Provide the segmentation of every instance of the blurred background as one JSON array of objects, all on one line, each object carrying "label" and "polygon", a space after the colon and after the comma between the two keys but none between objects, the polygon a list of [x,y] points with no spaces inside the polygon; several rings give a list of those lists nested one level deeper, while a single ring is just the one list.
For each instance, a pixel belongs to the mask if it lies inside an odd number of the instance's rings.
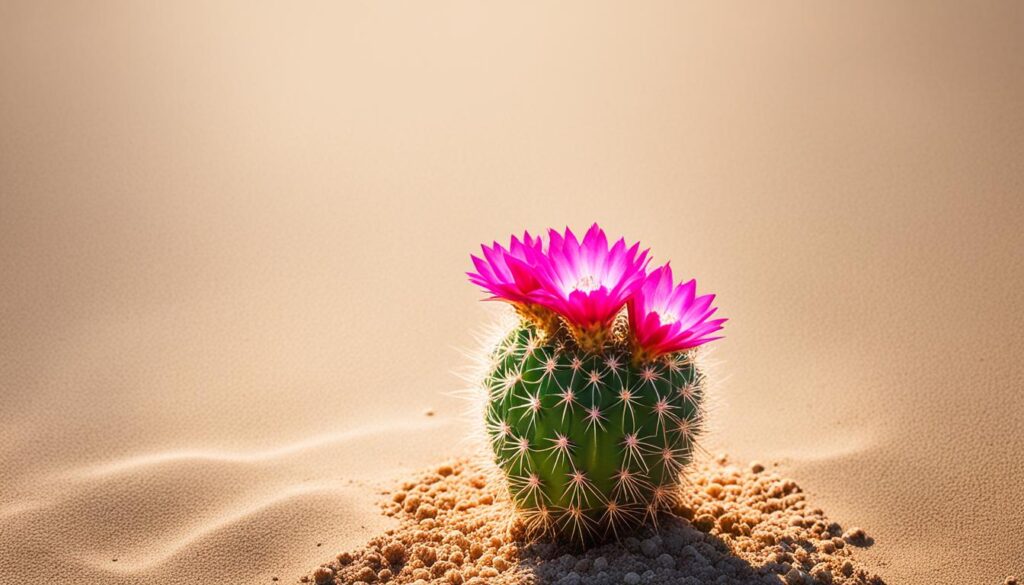
[{"label": "blurred background", "polygon": [[730,322],[714,356],[722,362],[708,449],[777,464],[838,522],[862,526],[875,540],[863,557],[891,583],[995,583],[1024,568],[1024,397],[1024,4],[1016,2],[651,2],[635,4],[596,2],[70,2],[0,2],[0,550],[0,583],[19,583],[54,570],[85,583],[267,582],[271,574],[291,577],[385,527],[373,502],[382,479],[456,453],[465,430],[455,375],[489,313],[463,275],[478,244],[522,231],[600,223],[611,233],[639,240],[717,299]]}]

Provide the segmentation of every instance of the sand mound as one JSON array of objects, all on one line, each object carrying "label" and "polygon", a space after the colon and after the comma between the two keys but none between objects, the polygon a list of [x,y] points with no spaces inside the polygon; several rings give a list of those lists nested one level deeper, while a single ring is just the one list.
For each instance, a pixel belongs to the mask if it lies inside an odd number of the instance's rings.
[{"label": "sand mound", "polygon": [[521,530],[499,485],[488,481],[484,468],[464,459],[427,473],[391,492],[383,506],[386,514],[400,519],[400,527],[370,541],[362,550],[340,553],[335,561],[321,566],[301,581],[322,584],[347,583],[386,583],[513,584],[536,583],[578,584],[701,583],[766,583],[879,584],[883,581],[856,564],[851,549],[871,543],[861,529],[844,530],[827,520],[822,511],[809,506],[796,483],[754,465],[742,470],[721,458],[697,466],[689,475],[693,487],[675,509],[677,517],[664,517],[657,532],[649,529],[620,541],[582,551],[561,545],[521,542],[515,537]]}]

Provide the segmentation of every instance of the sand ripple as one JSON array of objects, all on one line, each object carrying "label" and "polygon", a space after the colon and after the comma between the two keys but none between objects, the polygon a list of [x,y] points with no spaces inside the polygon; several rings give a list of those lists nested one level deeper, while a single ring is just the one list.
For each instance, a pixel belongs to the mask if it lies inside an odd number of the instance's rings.
[{"label": "sand ripple", "polygon": [[191,449],[150,453],[81,468],[62,474],[67,477],[83,479],[99,478],[141,470],[142,468],[186,461],[206,461],[232,463],[259,463],[288,457],[323,448],[331,447],[370,437],[392,434],[412,433],[437,429],[446,423],[435,420],[417,420],[415,421],[398,421],[388,426],[368,426],[340,431],[321,433],[296,442],[268,449],[248,452],[234,452],[211,450]]},{"label": "sand ripple", "polygon": [[[353,545],[360,531],[385,529],[392,521],[380,516],[375,502],[382,467],[398,471],[428,455],[418,453],[415,437],[444,431],[452,422],[444,419],[416,419],[315,433],[296,441],[254,451],[193,448],[171,449],[97,462],[35,478],[31,496],[0,504],[0,583],[5,575],[49,574],[58,566],[63,573],[72,568],[76,577],[114,585],[154,580],[164,583],[196,583],[195,575],[237,583],[269,583],[272,574],[295,575],[321,559],[326,550]],[[229,559],[244,558],[258,551],[261,562],[242,568]]]}]

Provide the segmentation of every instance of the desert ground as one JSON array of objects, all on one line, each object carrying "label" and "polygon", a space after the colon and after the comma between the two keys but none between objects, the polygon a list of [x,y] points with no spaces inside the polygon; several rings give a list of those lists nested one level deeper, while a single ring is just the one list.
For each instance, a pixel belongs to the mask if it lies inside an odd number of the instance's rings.
[{"label": "desert ground", "polygon": [[705,448],[744,464],[756,460],[797,483],[837,523],[862,527],[872,540],[858,559],[891,584],[994,584],[1024,572],[1024,7],[1016,2],[615,3],[169,2],[0,2],[0,583],[103,584],[286,584],[399,524],[378,506],[383,490],[473,450],[457,375],[493,310],[463,276],[478,245],[520,231],[601,223],[609,232],[642,242],[717,298],[728,325],[713,354],[719,365]]}]

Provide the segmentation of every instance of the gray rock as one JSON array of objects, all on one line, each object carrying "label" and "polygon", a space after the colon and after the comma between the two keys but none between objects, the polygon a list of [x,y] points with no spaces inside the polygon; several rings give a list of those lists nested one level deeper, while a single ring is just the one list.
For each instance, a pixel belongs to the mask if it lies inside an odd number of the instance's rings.
[{"label": "gray rock", "polygon": [[785,576],[786,582],[791,585],[797,585],[807,582],[808,575],[802,571],[793,567]]},{"label": "gray rock", "polygon": [[684,545],[683,539],[677,534],[673,534],[665,538],[665,546],[668,551],[673,553],[677,553],[681,550]]},{"label": "gray rock", "polygon": [[667,568],[675,568],[675,559],[671,555],[667,554],[661,554],[657,559],[658,564],[662,567]]},{"label": "gray rock", "polygon": [[641,581],[640,575],[634,572],[629,572],[624,576],[623,581],[626,585],[638,585]]}]

